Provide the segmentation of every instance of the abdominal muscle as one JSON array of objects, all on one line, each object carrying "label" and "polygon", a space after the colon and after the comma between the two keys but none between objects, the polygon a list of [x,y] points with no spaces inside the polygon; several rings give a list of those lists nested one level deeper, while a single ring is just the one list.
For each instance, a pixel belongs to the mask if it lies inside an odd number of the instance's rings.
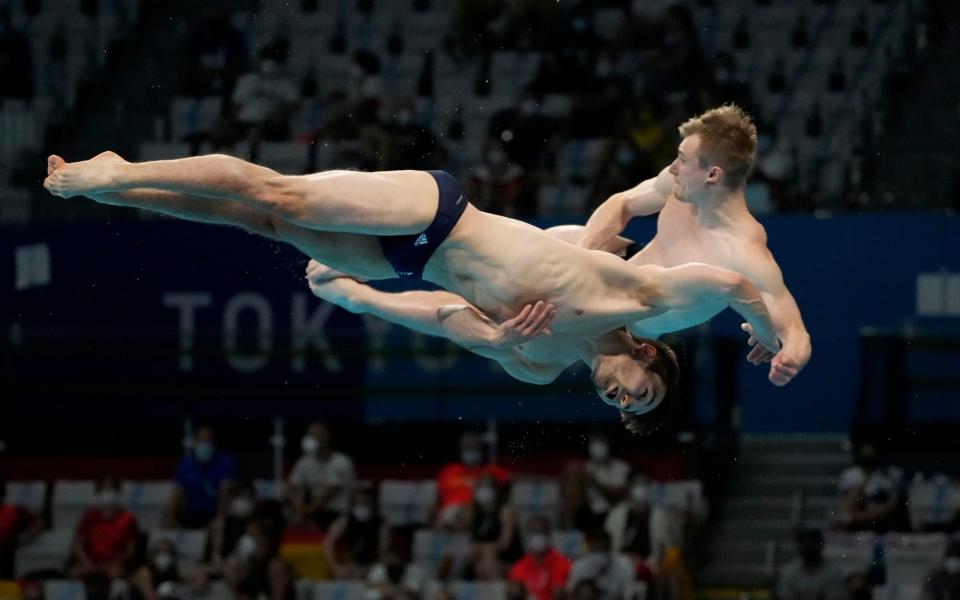
[{"label": "abdominal muscle", "polygon": [[590,268],[589,255],[531,225],[477,210],[471,206],[428,264],[424,274],[426,278],[462,296],[496,321],[502,321],[514,316],[524,305],[541,300],[554,304],[557,314],[553,321],[554,330],[562,330],[564,322],[577,317],[576,310],[582,310],[591,298],[590,289],[599,290],[599,279]]}]

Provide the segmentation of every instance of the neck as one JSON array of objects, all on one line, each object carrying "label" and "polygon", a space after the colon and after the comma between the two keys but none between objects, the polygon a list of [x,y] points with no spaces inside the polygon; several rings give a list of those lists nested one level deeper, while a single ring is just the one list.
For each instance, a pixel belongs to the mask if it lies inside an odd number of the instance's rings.
[{"label": "neck", "polygon": [[694,204],[695,215],[702,225],[708,228],[727,227],[740,221],[744,214],[749,214],[746,204],[744,193],[742,187],[735,190],[729,190],[720,186],[717,191],[708,196],[705,202]]},{"label": "neck", "polygon": [[619,329],[604,334],[596,338],[585,339],[577,349],[578,355],[582,361],[594,369],[598,360],[605,355],[618,355],[626,353],[633,349],[635,343],[630,335],[624,331]]}]

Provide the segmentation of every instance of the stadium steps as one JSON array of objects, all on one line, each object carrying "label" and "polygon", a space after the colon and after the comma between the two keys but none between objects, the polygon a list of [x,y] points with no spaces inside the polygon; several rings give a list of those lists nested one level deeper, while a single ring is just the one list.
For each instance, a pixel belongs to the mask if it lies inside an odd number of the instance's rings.
[{"label": "stadium steps", "polygon": [[699,597],[714,597],[719,589],[721,597],[732,589],[744,591],[765,589],[773,583],[776,566],[793,557],[792,529],[797,521],[806,520],[821,525],[837,501],[836,487],[839,474],[851,463],[843,445],[844,437],[833,435],[745,436],[728,487],[728,494],[720,507],[706,547],[709,561],[697,575]]}]

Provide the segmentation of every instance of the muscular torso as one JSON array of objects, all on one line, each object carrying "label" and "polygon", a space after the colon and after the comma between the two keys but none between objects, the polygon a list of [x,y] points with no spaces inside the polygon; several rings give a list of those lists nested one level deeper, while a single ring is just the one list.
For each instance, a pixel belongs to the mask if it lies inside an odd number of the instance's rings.
[{"label": "muscular torso", "polygon": [[477,210],[470,207],[449,237],[438,249],[424,271],[424,277],[458,294],[498,322],[511,318],[526,304],[542,300],[555,305],[556,313],[550,327],[556,336],[595,336],[624,325],[624,315],[630,312],[658,313],[659,309],[644,306],[643,278],[635,267],[606,252],[584,250],[566,243],[529,224]]},{"label": "muscular torso", "polygon": [[[495,321],[501,322],[514,316],[527,304],[542,300],[555,305],[556,313],[550,325],[552,334],[538,338],[524,345],[521,352],[532,361],[567,366],[577,361],[579,342],[585,337],[595,337],[624,325],[633,317],[659,314],[663,309],[644,306],[643,299],[649,291],[642,289],[636,267],[607,252],[582,250],[526,223],[480,211],[470,205],[446,240],[435,252],[424,269],[424,278],[462,297]],[[276,224],[278,237],[293,245],[309,256],[336,269],[361,278],[384,279],[396,277],[393,269],[383,256],[378,238],[374,236],[322,232],[282,222]]]},{"label": "muscular torso", "polygon": [[[721,225],[701,223],[694,206],[681,202],[671,195],[659,214],[656,235],[644,248],[629,260],[630,264],[672,267],[693,262],[704,263],[736,271],[750,278],[749,257],[758,252],[765,252],[765,234],[760,224],[745,211],[732,220]],[[655,337],[661,334],[691,327],[707,321],[725,308],[724,304],[714,301],[702,301],[686,309],[679,309],[632,324],[629,328],[636,336]]]}]

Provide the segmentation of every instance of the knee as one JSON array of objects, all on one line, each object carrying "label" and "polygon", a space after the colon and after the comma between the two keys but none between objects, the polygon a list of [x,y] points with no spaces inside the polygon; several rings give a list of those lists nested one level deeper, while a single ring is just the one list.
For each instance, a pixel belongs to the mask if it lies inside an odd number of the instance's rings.
[{"label": "knee", "polygon": [[290,222],[296,222],[305,217],[306,203],[297,176],[278,175],[270,177],[265,177],[261,183],[257,196],[259,202],[264,210],[275,216]]}]

